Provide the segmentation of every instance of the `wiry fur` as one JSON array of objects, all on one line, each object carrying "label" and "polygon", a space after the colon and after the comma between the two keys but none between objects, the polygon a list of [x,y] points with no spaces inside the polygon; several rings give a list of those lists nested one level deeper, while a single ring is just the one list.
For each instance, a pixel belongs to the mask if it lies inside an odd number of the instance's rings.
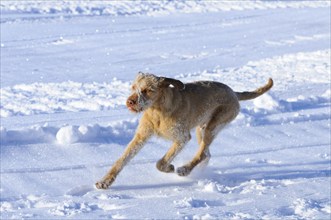
[{"label": "wiry fur", "polygon": [[[254,98],[261,95],[267,91],[272,87],[273,83],[272,79],[264,86],[252,92],[235,92],[230,88],[222,83],[209,81],[201,81],[184,84],[178,80],[162,77],[158,77],[152,74],[147,74],[139,73],[134,82],[132,88],[132,95],[128,97],[127,106],[131,112],[144,112],[134,137],[127,147],[123,154],[115,163],[111,169],[102,180],[96,183],[96,187],[100,189],[106,189],[112,184],[119,173],[123,168],[138,152],[152,135],[157,135],[173,142],[172,146],[161,159],[157,162],[156,166],[160,171],[169,173],[174,172],[181,176],[185,176],[189,174],[195,166],[202,162],[208,163],[210,156],[209,147],[218,132],[236,117],[239,111],[239,100],[245,100]],[[199,145],[199,149],[194,158],[186,164],[176,169],[171,163],[173,160],[191,138],[190,130],[196,127],[196,133]]]}]

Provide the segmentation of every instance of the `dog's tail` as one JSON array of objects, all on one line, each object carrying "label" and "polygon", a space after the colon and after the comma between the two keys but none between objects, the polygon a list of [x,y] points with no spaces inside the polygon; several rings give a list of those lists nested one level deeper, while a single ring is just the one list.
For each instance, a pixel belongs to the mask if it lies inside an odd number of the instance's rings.
[{"label": "dog's tail", "polygon": [[269,77],[268,83],[265,85],[259,88],[254,91],[246,92],[248,91],[242,92],[235,92],[237,96],[240,101],[243,100],[248,100],[253,99],[263,94],[269,90],[273,85],[273,80],[270,78]]}]

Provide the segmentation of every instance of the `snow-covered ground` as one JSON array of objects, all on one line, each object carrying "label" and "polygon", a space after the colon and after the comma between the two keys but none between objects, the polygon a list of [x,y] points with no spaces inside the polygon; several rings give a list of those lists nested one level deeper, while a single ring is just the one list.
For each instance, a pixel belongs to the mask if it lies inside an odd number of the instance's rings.
[{"label": "snow-covered ground", "polygon": [[[1,1],[1,174],[0,201],[1,219],[22,218],[57,219],[61,218],[82,219],[144,219],[148,218],[169,219],[329,219],[331,214],[331,158],[330,145],[331,83],[330,6],[330,1],[196,1],[60,1]],[[129,113],[124,104],[132,81],[139,70],[178,79],[184,82],[199,80],[215,80],[227,84],[237,91],[250,90],[262,85],[272,76],[275,84],[271,91],[257,99],[241,103],[241,112],[235,121],[217,137],[211,148],[212,157],[208,168],[197,168],[188,178],[158,172],[155,165],[171,144],[163,139],[153,138],[122,172],[109,190],[95,190],[94,183],[101,178],[123,151],[135,132],[140,116]],[[193,156],[198,146],[194,137],[174,162],[179,167]]]}]

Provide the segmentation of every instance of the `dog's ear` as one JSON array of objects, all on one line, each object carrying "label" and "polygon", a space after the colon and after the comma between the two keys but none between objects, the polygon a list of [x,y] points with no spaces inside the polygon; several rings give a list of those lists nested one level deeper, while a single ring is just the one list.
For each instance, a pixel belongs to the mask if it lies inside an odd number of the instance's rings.
[{"label": "dog's ear", "polygon": [[177,89],[181,91],[185,89],[185,84],[178,80],[170,78],[162,77],[160,77],[160,86],[163,87],[169,87],[171,85]]},{"label": "dog's ear", "polygon": [[139,71],[137,75],[138,76],[142,76],[147,75],[141,71]]}]

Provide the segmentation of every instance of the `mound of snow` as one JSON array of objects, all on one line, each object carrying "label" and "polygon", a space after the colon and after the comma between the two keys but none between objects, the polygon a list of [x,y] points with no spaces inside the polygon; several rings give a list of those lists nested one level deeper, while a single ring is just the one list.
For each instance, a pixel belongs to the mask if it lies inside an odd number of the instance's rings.
[{"label": "mound of snow", "polygon": [[60,127],[53,127],[48,125],[40,126],[34,126],[30,128],[23,128],[19,130],[8,130],[2,126],[0,130],[1,132],[1,145],[16,144],[48,143],[57,143],[62,145],[66,145],[74,143],[85,143],[102,142],[109,143],[113,142],[118,143],[127,143],[131,139],[138,124],[138,119],[133,119],[135,120],[119,121],[110,123],[108,126],[100,126],[99,124],[91,125],[79,125],[81,126],[73,125],[67,125]]},{"label": "mound of snow", "polygon": [[56,135],[56,140],[57,138],[58,143],[63,144],[69,144],[77,142],[80,138],[80,133],[77,126],[67,126],[60,128]]},{"label": "mound of snow", "polygon": [[253,100],[253,103],[255,107],[255,111],[259,111],[259,109],[265,109],[270,111],[273,110],[277,109],[279,106],[279,104],[277,100],[269,94],[268,93]]}]

